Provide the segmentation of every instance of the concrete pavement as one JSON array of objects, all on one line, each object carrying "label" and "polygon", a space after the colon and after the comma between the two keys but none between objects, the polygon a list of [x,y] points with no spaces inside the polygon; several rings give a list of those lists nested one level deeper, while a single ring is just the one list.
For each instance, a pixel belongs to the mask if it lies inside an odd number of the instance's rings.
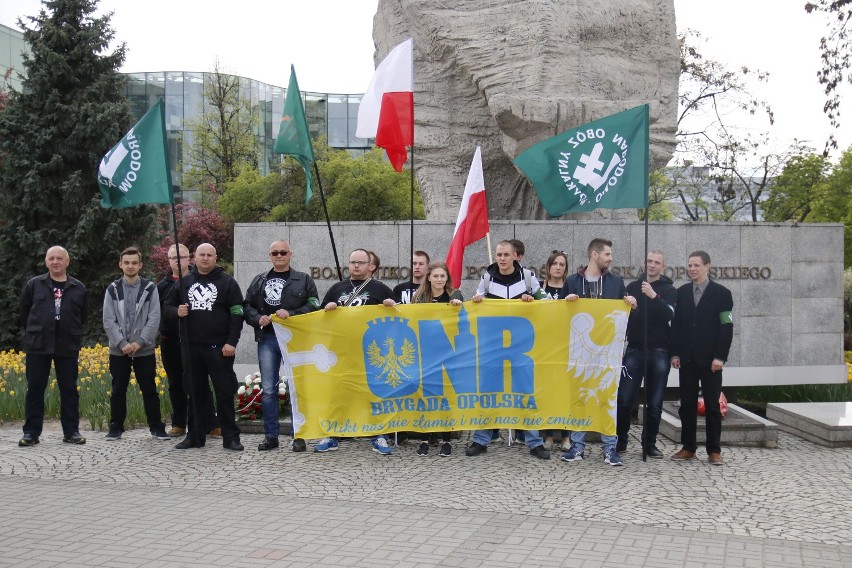
[{"label": "concrete pavement", "polygon": [[[371,451],[367,440],[344,441],[336,452],[295,454],[287,450],[256,452],[261,435],[243,435],[244,453],[225,452],[219,439],[209,439],[206,448],[181,451],[140,429],[127,432],[119,442],[105,442],[103,432],[83,431],[89,442],[83,446],[63,445],[58,424],[50,423],[36,448],[17,448],[21,424],[5,424],[0,430],[0,566],[340,566],[496,566],[708,566],[848,566],[852,553],[852,448],[826,449],[782,432],[777,449],[723,448],[726,466],[714,468],[699,460],[678,464],[667,459],[642,462],[635,444],[624,454],[625,468],[605,466],[598,444],[584,462],[575,463],[537,460],[523,447],[491,446],[486,454],[472,459],[462,455],[467,441],[455,442],[452,457],[417,457],[415,445],[403,445],[386,458]],[[677,446],[663,439],[660,446],[668,456]]]}]

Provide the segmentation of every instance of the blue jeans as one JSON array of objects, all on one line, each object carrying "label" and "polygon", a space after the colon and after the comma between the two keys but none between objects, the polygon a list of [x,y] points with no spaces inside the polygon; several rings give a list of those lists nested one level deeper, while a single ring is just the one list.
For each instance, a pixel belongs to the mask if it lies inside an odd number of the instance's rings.
[{"label": "blue jeans", "polygon": [[[584,451],[586,445],[585,442],[586,431],[571,431],[570,436],[572,448],[573,446],[580,452]],[[603,447],[605,453],[611,450],[614,450],[617,442],[617,436],[611,435],[605,435],[601,434],[601,439]]]},{"label": "blue jeans", "polygon": [[275,333],[264,333],[263,338],[258,344],[258,359],[261,376],[263,421],[266,438],[279,438],[279,381],[282,359],[281,351]]},{"label": "blue jeans", "polygon": [[[539,434],[539,430],[525,430],[525,443],[530,450],[543,445],[543,440]],[[473,438],[473,442],[481,445],[486,446],[491,442],[492,436],[492,429],[486,430],[478,430],[474,432]]]},{"label": "blue jeans", "polygon": [[648,407],[647,420],[643,427],[642,440],[646,449],[655,446],[661,420],[662,406],[670,368],[667,349],[648,349],[647,376],[645,376],[643,348],[628,347],[623,360],[624,369],[619,383],[617,409],[617,435],[621,446],[627,444],[632,412],[638,398],[640,388],[644,378],[646,403]]}]

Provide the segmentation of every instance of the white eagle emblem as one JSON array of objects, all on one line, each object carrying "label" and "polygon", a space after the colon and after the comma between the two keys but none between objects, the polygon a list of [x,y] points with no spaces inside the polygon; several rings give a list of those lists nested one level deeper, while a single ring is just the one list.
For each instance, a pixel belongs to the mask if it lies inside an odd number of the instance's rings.
[{"label": "white eagle emblem", "polygon": [[605,345],[598,345],[591,338],[591,332],[594,326],[594,319],[589,313],[579,313],[572,318],[570,328],[568,370],[573,372],[583,386],[579,390],[579,399],[584,402],[593,398],[607,405],[609,414],[614,418],[616,408],[613,400],[608,397],[602,398],[601,394],[619,380],[622,363],[622,358],[628,318],[628,312],[620,310],[607,315],[606,318],[612,320],[615,327],[613,341]]},{"label": "white eagle emblem", "polygon": [[212,282],[206,285],[201,283],[196,282],[188,289],[188,296],[191,310],[203,310],[212,311],[212,308],[218,296],[218,291],[216,286]]},{"label": "white eagle emblem", "polygon": [[383,368],[377,377],[378,379],[385,378],[385,383],[393,387],[397,387],[402,383],[404,379],[410,379],[409,375],[404,372],[402,368],[411,366],[415,361],[414,355],[415,351],[414,345],[409,339],[404,340],[399,356],[395,351],[395,347],[393,338],[386,338],[384,344],[387,348],[387,355],[381,355],[381,349],[375,341],[370,344],[367,350],[370,365]]}]

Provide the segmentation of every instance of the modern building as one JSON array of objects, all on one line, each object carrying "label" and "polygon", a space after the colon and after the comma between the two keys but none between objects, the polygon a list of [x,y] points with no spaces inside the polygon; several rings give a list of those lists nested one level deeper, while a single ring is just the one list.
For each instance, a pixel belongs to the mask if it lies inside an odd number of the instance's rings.
[{"label": "modern building", "polygon": [[[193,200],[192,188],[183,188],[183,171],[186,167],[185,152],[193,143],[194,135],[191,127],[206,109],[204,84],[213,78],[214,73],[174,71],[127,73],[129,81],[125,92],[135,115],[138,119],[162,97],[165,101],[167,134],[173,182],[179,199]],[[362,95],[327,93],[302,92],[308,126],[314,140],[325,137],[330,146],[360,154],[372,148],[373,141],[355,137],[358,108]],[[273,145],[278,133],[286,92],[285,88],[242,77],[235,77],[239,82],[240,98],[248,102],[252,113],[258,151],[258,170],[265,175],[270,173],[281,160],[281,156],[273,153]],[[13,69],[8,83],[17,90],[21,90],[21,75],[24,71],[22,53],[29,51],[21,32],[0,24],[0,76],[8,69]]]},{"label": "modern building", "polygon": [[[177,191],[192,191],[193,188],[184,188],[182,172],[186,149],[193,144],[194,136],[192,126],[208,107],[205,97],[205,84],[215,78],[215,73],[172,71],[127,74],[129,81],[126,93],[136,116],[140,117],[161,98],[165,99],[166,123],[173,182]],[[362,95],[302,92],[309,131],[315,140],[324,136],[332,147],[362,153],[372,148],[374,141],[355,137],[358,108]],[[234,77],[239,83],[240,99],[247,102],[251,110],[258,151],[258,170],[263,175],[270,173],[281,160],[281,156],[273,153],[273,146],[278,133],[286,92],[285,88],[242,77]],[[192,200],[191,194],[182,197]]]}]

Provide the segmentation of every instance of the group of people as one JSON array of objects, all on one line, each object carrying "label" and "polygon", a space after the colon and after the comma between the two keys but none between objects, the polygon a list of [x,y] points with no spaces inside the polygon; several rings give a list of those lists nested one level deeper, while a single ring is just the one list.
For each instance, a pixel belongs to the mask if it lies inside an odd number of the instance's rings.
[{"label": "group of people", "polygon": [[[140,389],[151,436],[163,440],[186,435],[176,449],[204,447],[208,435],[221,436],[225,450],[243,451],[233,405],[237,382],[232,364],[244,320],[254,328],[261,379],[264,433],[259,452],[279,448],[278,395],[282,355],[270,318],[286,318],[319,310],[403,303],[446,303],[460,306],[463,299],[443,261],[432,262],[424,250],[412,253],[412,279],[392,289],[372,276],[380,266],[377,254],[364,248],[351,251],[348,261],[349,277],[332,285],[321,300],[312,277],[291,267],[292,249],[287,241],[277,240],[269,246],[270,269],[253,277],[244,297],[236,281],[218,265],[215,247],[206,243],[196,248],[193,268],[185,245],[172,246],[168,252],[171,272],[156,285],[140,276],[143,254],[133,246],[121,252],[118,265],[123,276],[108,286],[104,295],[103,324],[108,340],[112,386],[108,440],[121,439],[126,418],[126,395],[132,369]],[[677,289],[664,274],[665,258],[659,249],[648,252],[643,275],[627,285],[612,271],[612,241],[595,238],[587,245],[587,263],[569,276],[566,252],[552,251],[541,281],[523,265],[524,244],[517,240],[500,241],[495,250],[496,261],[484,270],[472,301],[476,303],[492,298],[524,300],[622,299],[630,310],[622,372],[618,390],[616,436],[601,435],[605,464],[621,467],[633,413],[643,381],[648,412],[641,437],[642,450],[650,458],[663,458],[656,444],[669,368],[679,369],[683,447],[670,458],[677,461],[695,459],[698,396],[702,391],[706,408],[708,462],[721,466],[721,414],[719,406],[723,368],[732,342],[732,298],[729,289],[709,279],[710,257],[703,250],[689,254],[687,272],[691,281]],[[27,383],[26,416],[20,446],[35,446],[42,432],[44,395],[52,362],[60,392],[63,442],[85,444],[79,432],[78,357],[89,303],[84,285],[66,273],[71,260],[66,249],[55,245],[46,252],[47,273],[28,280],[21,295],[19,309],[24,332]],[[164,429],[155,382],[156,364],[154,352],[158,330],[173,412],[171,430]],[[529,430],[517,433],[535,458],[549,460],[554,433]],[[563,444],[562,461],[578,462],[586,456],[585,432],[573,430]],[[498,431],[477,429],[465,454],[470,457],[485,453]],[[372,450],[383,455],[394,453],[386,435],[371,438]],[[339,440],[330,437],[319,440],[312,450],[322,453],[339,449]],[[450,432],[441,433],[439,457],[452,454]],[[423,434],[417,450],[419,456],[428,456],[431,439]],[[307,451],[306,440],[293,439],[293,452]]]}]

